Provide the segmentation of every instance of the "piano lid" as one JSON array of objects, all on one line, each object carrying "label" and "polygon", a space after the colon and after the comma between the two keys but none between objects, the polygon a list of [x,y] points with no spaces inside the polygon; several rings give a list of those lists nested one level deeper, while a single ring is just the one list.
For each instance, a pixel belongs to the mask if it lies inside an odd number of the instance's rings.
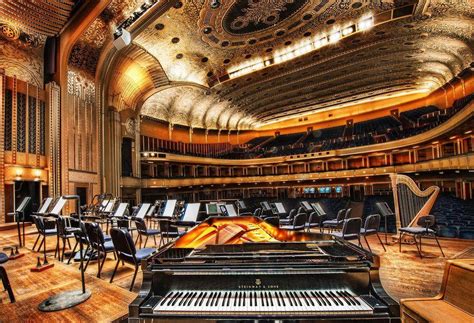
[{"label": "piano lid", "polygon": [[289,231],[281,229],[270,224],[259,218],[253,216],[229,217],[211,217],[194,228],[176,241],[174,245],[175,248],[185,248],[202,249],[209,245],[230,245],[250,243],[292,242],[318,241],[325,240],[332,240],[332,236],[316,233],[310,233]]}]

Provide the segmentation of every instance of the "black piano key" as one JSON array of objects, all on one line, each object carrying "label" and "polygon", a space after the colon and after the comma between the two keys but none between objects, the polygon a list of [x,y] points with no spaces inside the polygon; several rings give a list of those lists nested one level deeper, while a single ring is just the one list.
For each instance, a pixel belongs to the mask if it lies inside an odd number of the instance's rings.
[{"label": "black piano key", "polygon": [[185,293],[183,292],[179,292],[178,294],[171,303],[171,306],[175,306],[180,297]]},{"label": "black piano key", "polygon": [[293,294],[296,301],[298,305],[298,306],[302,306],[302,303],[300,299],[296,293],[295,292],[291,293]]},{"label": "black piano key", "polygon": [[338,303],[332,296],[328,291],[324,291],[326,292],[324,293],[326,297],[326,299],[331,300],[333,304],[333,305],[337,306],[339,305]]},{"label": "black piano key", "polygon": [[197,294],[197,292],[192,292],[190,296],[185,304],[185,306],[191,306],[192,302],[195,298]]},{"label": "black piano key", "polygon": [[243,292],[243,306],[246,306],[246,292]]},{"label": "black piano key", "polygon": [[228,294],[228,292],[225,292],[222,299],[221,306],[225,306],[226,299]]},{"label": "black piano key", "polygon": [[285,302],[283,294],[279,292],[276,293],[280,296],[283,306],[286,306],[286,302]]},{"label": "black piano key", "polygon": [[198,304],[202,299],[204,293],[202,292],[200,292],[198,296],[197,294],[196,300],[195,298],[194,306],[197,306]]},{"label": "black piano key", "polygon": [[159,302],[159,306],[163,306],[164,304],[169,298],[170,297],[175,293],[173,292],[171,292],[169,293],[163,297],[160,303]]},{"label": "black piano key", "polygon": [[278,307],[281,307],[282,306],[280,300],[278,293],[279,292],[274,292],[274,295],[277,302]]},{"label": "black piano key", "polygon": [[256,307],[258,303],[257,302],[258,296],[257,298],[257,293],[256,292],[252,293],[254,294],[254,303],[255,305],[254,306]]},{"label": "black piano key", "polygon": [[[287,297],[290,304],[290,306],[294,306],[293,303],[293,302],[292,298],[288,292],[285,292],[286,296]],[[296,306],[296,303],[295,304]]]},{"label": "black piano key", "polygon": [[345,294],[358,305],[362,304],[360,302],[360,301],[353,297],[349,292],[345,291],[344,292]]},{"label": "black piano key", "polygon": [[187,299],[189,297],[191,293],[190,292],[188,293],[184,293],[182,298],[181,299],[178,304],[178,306],[182,306]]},{"label": "black piano key", "polygon": [[327,294],[329,294],[335,302],[337,306],[338,305],[342,306],[344,305],[340,299],[331,291],[328,291]]},{"label": "black piano key", "polygon": [[214,306],[218,306],[218,302],[221,296],[221,292],[218,292],[216,295],[214,303],[213,307]]},{"label": "black piano key", "polygon": [[270,306],[274,307],[272,306],[274,306],[273,301],[271,294],[272,293],[267,292],[266,294],[268,295],[268,298],[270,302]]},{"label": "black piano key", "polygon": [[352,305],[356,305],[355,302],[354,302],[349,298],[342,292],[341,291],[337,291],[337,293],[345,303],[348,303],[346,304],[350,306]]},{"label": "black piano key", "polygon": [[317,302],[319,306],[325,305],[321,299],[320,301],[320,297],[314,292],[310,292],[312,296],[316,299],[316,303]]},{"label": "black piano key", "polygon": [[312,300],[310,295],[305,291],[303,292],[306,297],[307,302],[308,301],[310,306],[314,306],[314,302]]},{"label": "black piano key", "polygon": [[233,306],[236,307],[237,306],[238,298],[238,293],[235,293],[234,299],[234,303]]},{"label": "black piano key", "polygon": [[332,305],[332,304],[329,299],[324,296],[322,292],[316,292],[317,294],[323,302],[325,306]]},{"label": "black piano key", "polygon": [[232,296],[232,292],[229,292],[228,299],[227,297],[227,302],[226,306],[229,307],[230,305],[230,301]]},{"label": "black piano key", "polygon": [[199,306],[202,306],[203,303],[205,298],[206,298],[207,294],[207,292],[204,292],[204,293],[201,298],[199,304]]},{"label": "black piano key", "polygon": [[265,305],[264,301],[264,297],[262,292],[259,292],[261,303],[262,307],[263,306]]},{"label": "black piano key", "polygon": [[302,298],[308,307],[309,305],[310,307],[310,304],[304,292],[301,291],[297,293],[301,296],[299,297]]},{"label": "black piano key", "polygon": [[209,306],[210,303],[213,296],[214,296],[214,292],[211,292],[206,302],[206,306]]}]

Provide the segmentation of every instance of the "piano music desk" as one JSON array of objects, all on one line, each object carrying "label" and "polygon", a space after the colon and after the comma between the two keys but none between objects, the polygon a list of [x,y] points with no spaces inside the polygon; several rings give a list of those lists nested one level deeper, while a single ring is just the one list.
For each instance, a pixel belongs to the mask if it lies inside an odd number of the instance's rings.
[{"label": "piano music desk", "polygon": [[401,299],[401,310],[402,322],[474,322],[474,259],[464,259],[462,260],[451,260],[447,261],[440,293],[436,296],[432,298],[423,298]]}]

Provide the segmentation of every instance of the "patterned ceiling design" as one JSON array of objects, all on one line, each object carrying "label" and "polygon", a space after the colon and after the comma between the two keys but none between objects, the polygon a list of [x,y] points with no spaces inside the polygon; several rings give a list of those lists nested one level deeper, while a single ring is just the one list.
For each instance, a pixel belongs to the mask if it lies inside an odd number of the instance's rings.
[{"label": "patterned ceiling design", "polygon": [[[247,120],[246,127],[255,127],[311,113],[318,109],[350,104],[390,96],[415,93],[428,93],[445,84],[474,61],[474,4],[471,0],[369,1],[346,0],[332,1],[246,0],[220,1],[218,8],[211,8],[211,1],[184,1],[183,6],[171,10],[137,36],[134,41],[156,57],[171,81],[191,82],[210,87],[212,95],[229,104],[228,109],[238,111]],[[368,31],[354,34],[335,43],[290,60],[220,83],[216,82],[216,76],[224,75],[235,66],[263,57],[267,57],[297,43],[351,24],[368,14],[384,18],[387,22],[375,26]],[[408,16],[396,20],[396,15],[407,8],[411,8]],[[204,126],[198,122],[193,126]],[[151,110],[141,110],[145,114]]]},{"label": "patterned ceiling design", "polygon": [[178,124],[193,127],[211,129],[247,129],[257,121],[252,118],[248,118],[234,106],[228,102],[224,102],[220,101],[219,97],[200,87],[188,85],[167,88],[156,93],[145,102],[141,109],[141,114],[154,118],[167,121],[171,124]]},{"label": "patterned ceiling design", "polygon": [[13,0],[2,0],[0,3],[0,21],[10,29],[17,30],[35,39],[39,39],[44,40],[46,36],[57,36],[63,27],[69,19],[77,1],[79,3],[82,1],[62,0],[41,0],[35,1],[27,0],[23,1]]}]

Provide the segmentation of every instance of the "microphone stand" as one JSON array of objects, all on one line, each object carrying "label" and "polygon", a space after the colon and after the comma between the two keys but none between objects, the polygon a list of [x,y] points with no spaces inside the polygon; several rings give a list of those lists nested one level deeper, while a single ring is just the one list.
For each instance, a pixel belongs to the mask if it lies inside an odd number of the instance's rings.
[{"label": "microphone stand", "polygon": [[40,304],[39,304],[38,308],[40,311],[47,312],[58,311],[70,308],[78,305],[84,302],[91,297],[91,290],[86,290],[85,283],[84,265],[83,262],[84,258],[82,236],[84,233],[82,230],[82,223],[80,205],[80,197],[77,195],[67,195],[62,198],[68,200],[76,200],[76,204],[79,224],[79,228],[73,231],[79,235],[80,235],[79,242],[80,249],[79,251],[81,256],[80,260],[81,278],[81,290],[75,290],[63,292],[59,294],[54,295],[48,298]]}]

